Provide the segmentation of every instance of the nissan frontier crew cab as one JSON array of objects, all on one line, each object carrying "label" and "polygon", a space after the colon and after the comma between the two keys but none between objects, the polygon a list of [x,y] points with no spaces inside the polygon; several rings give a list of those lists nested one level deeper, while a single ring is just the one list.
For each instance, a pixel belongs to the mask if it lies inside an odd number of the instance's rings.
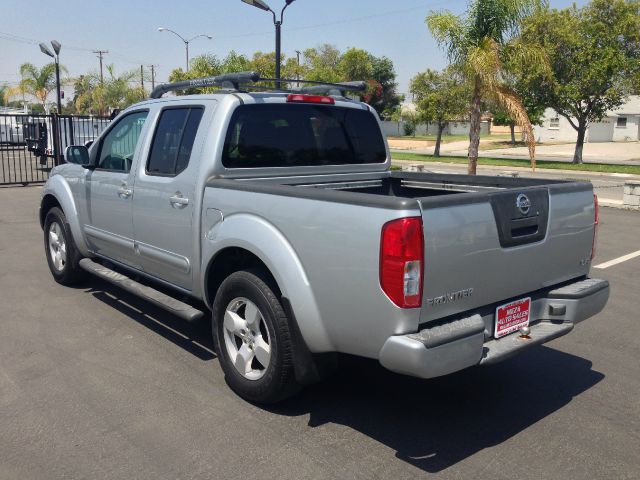
[{"label": "nissan frontier crew cab", "polygon": [[[257,403],[277,402],[321,377],[339,352],[376,359],[391,371],[423,378],[437,377],[477,365],[488,365],[571,332],[575,325],[603,310],[609,295],[609,282],[589,277],[598,220],[597,202],[590,183],[537,179],[415,173],[392,171],[390,154],[374,109],[344,96],[346,91],[361,88],[359,84],[318,85],[290,91],[254,91],[260,79],[255,73],[242,73],[159,86],[147,100],[124,110],[90,147],[72,146],[66,150],[67,163],[55,168],[43,190],[40,212],[46,258],[54,279],[65,286],[79,281],[87,271],[189,321],[195,321],[210,311],[215,348],[229,385],[241,397]],[[206,86],[221,87],[213,94],[161,97],[166,91]]]}]

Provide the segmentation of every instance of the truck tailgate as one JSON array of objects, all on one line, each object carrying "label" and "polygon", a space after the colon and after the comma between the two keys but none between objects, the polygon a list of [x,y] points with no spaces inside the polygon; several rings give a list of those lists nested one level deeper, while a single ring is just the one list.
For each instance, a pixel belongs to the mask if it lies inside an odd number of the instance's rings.
[{"label": "truck tailgate", "polygon": [[427,197],[418,199],[422,209],[425,244],[425,256],[423,302],[420,319],[422,323],[526,296],[531,292],[586,275],[589,271],[594,229],[594,206],[592,186],[587,183],[565,183],[545,186],[514,188],[441,197]]}]

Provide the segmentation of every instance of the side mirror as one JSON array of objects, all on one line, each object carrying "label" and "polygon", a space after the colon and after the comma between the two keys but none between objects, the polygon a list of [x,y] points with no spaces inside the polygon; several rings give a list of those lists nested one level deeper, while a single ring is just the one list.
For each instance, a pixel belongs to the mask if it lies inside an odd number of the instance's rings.
[{"label": "side mirror", "polygon": [[90,156],[89,158],[88,148],[85,146],[68,146],[65,151],[65,155],[64,156],[67,163],[71,163],[80,165],[84,166],[88,166],[90,162]]}]

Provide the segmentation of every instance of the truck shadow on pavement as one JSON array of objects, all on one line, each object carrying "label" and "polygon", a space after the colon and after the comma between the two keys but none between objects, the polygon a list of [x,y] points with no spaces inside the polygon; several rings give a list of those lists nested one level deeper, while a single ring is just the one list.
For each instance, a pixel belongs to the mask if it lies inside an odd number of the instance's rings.
[{"label": "truck shadow on pavement", "polygon": [[[445,377],[429,380],[422,380],[395,374],[385,369],[373,360],[341,355],[338,371],[326,381],[306,388],[294,398],[277,405],[263,408],[273,414],[292,417],[308,415],[310,428],[332,423],[347,426],[395,450],[397,458],[425,471],[435,473],[448,468],[486,448],[501,444],[570,403],[572,399],[599,383],[605,375],[593,370],[591,361],[545,346],[538,346],[494,366],[470,369]],[[189,324],[138,298],[97,279],[92,279],[88,291],[96,298],[204,361],[214,359],[210,322],[205,319]]]},{"label": "truck shadow on pavement", "polygon": [[94,298],[106,304],[197,357],[201,360],[206,361],[216,358],[211,335],[211,326],[208,317],[192,323],[187,322],[131,294],[98,279],[92,278],[89,285],[84,284],[85,289],[89,286],[88,292],[92,294]]},{"label": "truck shadow on pavement", "polygon": [[473,368],[450,376],[426,381],[394,374],[384,369],[375,361],[350,357],[343,358],[338,373],[324,383],[307,388],[298,396],[283,404],[270,408],[272,412],[287,416],[310,415],[309,426],[314,427],[331,422],[350,427],[395,450],[398,458],[428,472],[435,473],[450,467],[485,448],[500,444],[565,406],[575,397],[600,382],[605,376],[591,369],[591,361],[547,347],[540,346],[493,367]]}]

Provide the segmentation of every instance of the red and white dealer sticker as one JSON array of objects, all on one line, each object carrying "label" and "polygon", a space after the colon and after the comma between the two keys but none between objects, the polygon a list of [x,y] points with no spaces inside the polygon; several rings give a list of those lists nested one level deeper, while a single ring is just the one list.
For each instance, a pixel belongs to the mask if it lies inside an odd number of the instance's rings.
[{"label": "red and white dealer sticker", "polygon": [[524,298],[501,306],[496,309],[495,322],[495,328],[494,337],[498,338],[517,331],[522,328],[529,325],[530,315],[531,298]]}]

